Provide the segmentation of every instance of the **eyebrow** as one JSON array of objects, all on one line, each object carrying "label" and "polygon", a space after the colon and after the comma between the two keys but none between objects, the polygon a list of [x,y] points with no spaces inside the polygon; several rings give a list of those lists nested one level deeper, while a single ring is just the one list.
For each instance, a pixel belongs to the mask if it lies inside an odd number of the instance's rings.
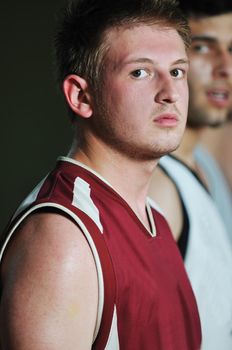
[{"label": "eyebrow", "polygon": [[[126,65],[136,63],[148,63],[154,65],[156,65],[156,61],[155,63],[152,59],[146,58],[136,58],[138,59],[134,58],[136,59],[132,59],[124,62],[123,65]],[[172,61],[172,65],[179,64],[189,64],[189,59],[185,58],[182,58],[177,60],[173,62]]]},{"label": "eyebrow", "polygon": [[177,61],[173,62],[174,66],[176,64],[189,64],[190,60],[188,59],[178,59]]},{"label": "eyebrow", "polygon": [[205,41],[209,43],[217,43],[218,40],[215,38],[210,36],[204,35],[194,35],[191,37],[192,41],[192,42],[197,41]]}]

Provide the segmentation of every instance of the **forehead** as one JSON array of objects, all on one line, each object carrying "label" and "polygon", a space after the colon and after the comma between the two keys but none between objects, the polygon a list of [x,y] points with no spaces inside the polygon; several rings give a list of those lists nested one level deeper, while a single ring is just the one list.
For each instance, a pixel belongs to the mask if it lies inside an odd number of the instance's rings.
[{"label": "forehead", "polygon": [[189,22],[190,28],[193,36],[200,35],[205,35],[214,38],[219,41],[231,42],[232,40],[232,12],[229,12],[231,13],[216,16],[200,18],[201,19],[190,19]]},{"label": "forehead", "polygon": [[155,25],[141,25],[130,28],[114,28],[109,31],[106,36],[106,40],[109,48],[107,54],[107,59],[116,61],[114,63],[135,57],[140,58],[140,57],[149,58],[155,61],[164,59],[166,61],[173,61],[185,58],[186,54],[184,42],[178,33],[174,28],[169,28],[157,24]]}]

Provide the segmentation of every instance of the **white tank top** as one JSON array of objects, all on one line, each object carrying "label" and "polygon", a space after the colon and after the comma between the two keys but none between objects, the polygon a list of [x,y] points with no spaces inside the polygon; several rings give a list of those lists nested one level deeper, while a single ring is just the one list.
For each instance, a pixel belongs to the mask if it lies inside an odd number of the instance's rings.
[{"label": "white tank top", "polygon": [[219,211],[226,226],[229,239],[232,245],[232,194],[228,183],[219,166],[217,162],[209,153],[206,149],[201,146],[197,146],[194,153],[196,162],[208,181],[210,193],[217,206]]},{"label": "white tank top", "polygon": [[203,341],[202,346],[203,350],[232,350],[232,248],[223,222],[217,208],[209,194],[202,185],[186,166],[174,158],[169,156],[165,156],[160,160],[160,164],[176,185],[182,198],[189,220],[189,233],[185,260],[185,264],[197,301],[201,320]]}]

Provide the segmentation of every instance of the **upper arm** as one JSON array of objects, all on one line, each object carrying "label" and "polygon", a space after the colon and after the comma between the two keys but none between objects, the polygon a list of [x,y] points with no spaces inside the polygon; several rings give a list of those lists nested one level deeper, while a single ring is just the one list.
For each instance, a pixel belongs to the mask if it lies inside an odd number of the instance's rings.
[{"label": "upper arm", "polygon": [[175,240],[178,240],[179,236],[180,236],[183,224],[183,215],[181,202],[180,197],[176,188],[176,187],[172,181],[163,171],[160,167],[157,167],[153,174],[149,190],[149,195],[160,207],[163,212],[166,219],[170,227]]},{"label": "upper arm", "polygon": [[16,232],[3,261],[2,279],[3,285],[2,290],[0,316],[1,348],[13,350],[41,350],[78,349],[83,350],[91,349],[96,319],[98,298],[97,275],[95,264],[90,248],[82,233],[74,222],[61,215],[53,213],[38,213],[30,216]]}]

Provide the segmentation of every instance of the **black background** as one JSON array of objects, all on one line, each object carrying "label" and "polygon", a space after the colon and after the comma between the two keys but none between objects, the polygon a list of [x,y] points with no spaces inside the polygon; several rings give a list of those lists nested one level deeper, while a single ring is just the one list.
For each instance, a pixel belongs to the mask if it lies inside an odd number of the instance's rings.
[{"label": "black background", "polygon": [[54,31],[57,10],[65,2],[60,0],[36,1],[30,0],[13,1],[9,0],[0,5],[1,45],[0,55],[1,69],[0,119],[1,123],[0,132],[1,161],[0,174],[0,233],[6,224],[9,218],[20,202],[47,173],[54,166],[57,156],[66,154],[71,143],[72,135],[72,129],[62,97],[55,82],[52,49],[52,39]]}]

